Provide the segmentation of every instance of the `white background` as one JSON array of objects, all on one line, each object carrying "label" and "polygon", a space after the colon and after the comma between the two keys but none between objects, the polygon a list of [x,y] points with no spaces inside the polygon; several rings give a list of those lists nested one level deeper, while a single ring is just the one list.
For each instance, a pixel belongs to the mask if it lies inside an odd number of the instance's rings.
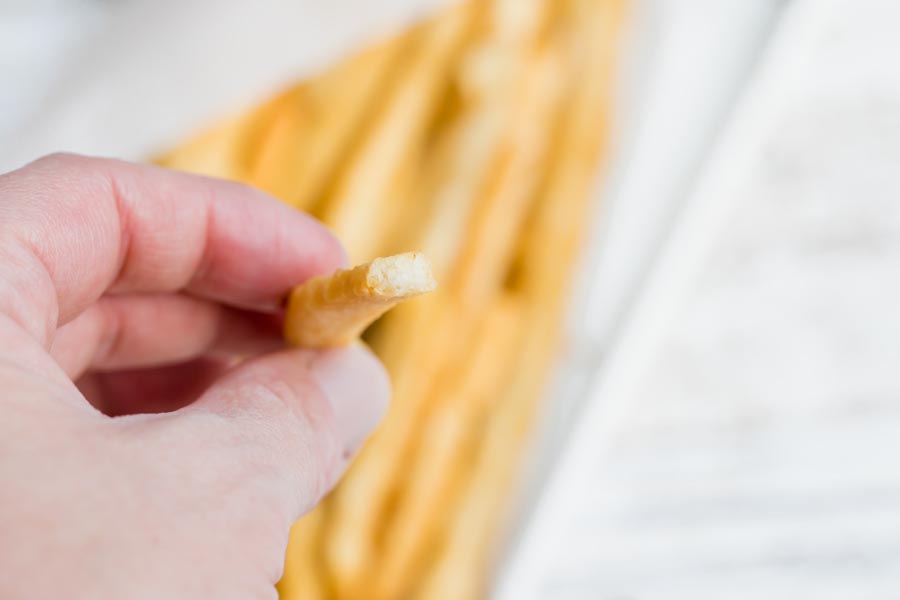
[{"label": "white background", "polygon": [[501,578],[500,598],[507,599],[900,598],[900,184],[900,77],[898,73],[900,5],[889,0],[845,2],[797,0],[787,8],[775,39],[762,55],[762,72],[750,84],[699,172],[642,290],[623,319],[623,332],[609,350],[585,411],[514,556]]}]

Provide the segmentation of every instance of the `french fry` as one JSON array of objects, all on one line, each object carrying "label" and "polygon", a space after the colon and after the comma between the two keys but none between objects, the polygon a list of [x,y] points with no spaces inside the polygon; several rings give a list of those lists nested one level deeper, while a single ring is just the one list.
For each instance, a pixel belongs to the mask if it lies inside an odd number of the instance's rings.
[{"label": "french fry", "polygon": [[[428,298],[415,304],[401,307],[385,332],[388,347],[380,351],[394,379],[394,398],[389,414],[381,428],[369,442],[334,495],[335,517],[327,544],[329,563],[336,573],[336,579],[347,587],[340,597],[357,598],[366,590],[376,564],[378,532],[389,527],[391,522],[385,512],[398,483],[402,481],[404,474],[403,464],[414,447],[423,416],[422,412],[431,402],[433,381],[440,376],[441,369],[461,353],[453,348],[465,348],[471,337],[474,324],[469,318],[454,318],[455,309],[446,296],[441,298]],[[426,329],[432,334],[426,338],[417,333]]]},{"label": "french fry", "polygon": [[320,505],[296,522],[291,529],[286,556],[284,575],[277,585],[280,600],[325,600],[327,596],[327,586],[317,559],[322,531],[324,507]]},{"label": "french fry", "polygon": [[383,258],[346,270],[339,270],[332,275],[313,278],[294,289],[289,298],[283,333],[289,344],[302,347],[319,348],[345,345],[358,337],[366,327],[399,302],[433,290],[436,286],[428,261],[422,254],[413,252]]},{"label": "french fry", "polygon": [[203,175],[226,178],[249,183],[252,163],[257,154],[261,137],[277,115],[284,101],[283,94],[242,115],[226,119],[221,123],[203,132],[182,146],[157,158],[152,161],[165,167]]},{"label": "french fry", "polygon": [[[448,536],[435,564],[413,597],[431,600],[467,600],[484,597],[485,577],[493,556],[497,531],[507,524],[504,517],[508,493],[514,486],[524,444],[547,371],[547,363],[555,350],[552,327],[547,340],[547,329],[539,335],[532,329],[525,347],[515,360],[517,374],[488,423],[476,462],[472,466],[461,492],[461,502],[450,515],[446,530]],[[555,326],[555,319],[543,320]]]},{"label": "french fry", "polygon": [[444,298],[436,294],[398,308],[411,310],[420,331],[429,331],[429,336],[410,335],[408,329],[396,330],[412,341],[407,354],[386,363],[393,380],[393,397],[389,415],[363,449],[338,487],[329,498],[331,513],[325,547],[328,565],[338,587],[338,598],[365,598],[370,587],[369,572],[377,562],[377,539],[382,528],[389,526],[385,513],[392,489],[398,475],[395,470],[398,462],[397,454],[409,446],[392,442],[391,437],[397,435],[407,441],[412,438],[417,426],[417,416],[414,410],[407,410],[427,394],[432,381],[445,357],[435,349],[439,343],[453,342],[458,334],[467,340],[468,323],[453,323],[447,316]]},{"label": "french fry", "polygon": [[245,119],[234,117],[202,133],[185,145],[156,159],[156,163],[165,167],[213,177],[240,178],[243,174],[237,163],[237,157],[242,145]]},{"label": "french fry", "polygon": [[537,206],[521,255],[520,275],[516,286],[528,297],[531,329],[520,355],[514,359],[519,368],[500,409],[490,422],[479,456],[452,524],[448,528],[449,536],[418,596],[430,600],[466,600],[484,595],[484,583],[496,546],[495,533],[503,521],[509,491],[514,488],[517,470],[559,338],[558,322],[564,308],[573,260],[589,209],[589,191],[596,172],[596,162],[605,136],[610,77],[615,39],[622,8],[619,0],[571,0],[571,21],[579,27],[589,24],[577,39],[572,55],[589,58],[583,66],[582,77],[588,79],[579,89],[567,114],[553,167],[546,185],[546,195]]},{"label": "french fry", "polygon": [[280,98],[274,115],[266,130],[260,134],[260,146],[252,165],[248,170],[247,179],[251,184],[291,205],[293,199],[296,175],[309,154],[306,133],[311,127],[312,116],[306,86],[300,86],[283,94]]},{"label": "french fry", "polygon": [[[388,345],[399,349],[398,355],[382,354],[395,378],[394,404],[382,428],[370,442],[335,494],[335,521],[327,541],[329,560],[338,580],[347,586],[341,597],[356,597],[380,568],[374,567],[378,532],[389,528],[393,522],[384,512],[405,473],[422,422],[435,397],[430,385],[444,366],[465,359],[465,349],[475,328],[471,313],[459,315],[460,306],[434,301],[445,306],[423,320],[424,304],[406,307],[392,319],[386,333],[394,338]],[[552,124],[552,71],[549,64],[533,73],[533,56],[522,51],[534,40],[516,39],[507,46],[497,45],[488,39],[486,49],[475,48],[476,61],[485,61],[483,52],[506,53],[519,63],[513,73],[499,72],[498,77],[473,78],[468,94],[489,105],[486,113],[499,118],[489,137],[477,131],[464,140],[489,153],[481,161],[467,153],[469,145],[460,145],[458,160],[468,178],[449,178],[436,200],[438,204],[422,243],[429,251],[438,250],[442,266],[449,270],[458,258],[468,225],[484,204],[502,203],[522,206],[523,213],[538,181],[531,174],[540,160],[531,148],[521,153],[516,152],[521,141],[540,147],[541,133]],[[516,226],[523,220],[512,213],[508,233],[494,243],[495,254],[478,252],[468,264],[474,271],[482,268],[495,271],[495,261],[509,257],[501,248],[514,246]],[[431,342],[408,339],[425,325],[432,332]],[[497,276],[494,291],[502,287],[502,278]],[[515,110],[508,110],[518,99],[522,104]],[[529,134],[517,137],[517,132],[525,127]],[[499,169],[499,185],[493,185]],[[451,287],[445,295],[456,295]],[[509,64],[505,59],[496,59],[501,64]],[[489,295],[485,294],[482,301],[489,302]],[[444,340],[455,340],[453,347]],[[485,122],[471,122],[476,127]]]},{"label": "french fry", "polygon": [[453,371],[442,386],[445,397],[436,412],[424,425],[418,450],[409,468],[404,490],[396,510],[402,517],[387,531],[381,555],[381,566],[375,574],[374,585],[375,597],[387,599],[403,597],[414,585],[427,563],[427,553],[442,529],[442,515],[451,514],[455,498],[465,477],[466,452],[478,430],[477,425],[491,409],[496,398],[500,396],[512,365],[509,359],[522,336],[522,307],[518,299],[509,294],[499,297],[479,328],[479,338],[469,360]]},{"label": "french fry", "polygon": [[502,287],[529,212],[538,198],[539,186],[546,171],[549,158],[550,140],[557,126],[563,105],[564,80],[561,76],[564,65],[556,48],[545,48],[535,59],[528,69],[520,94],[508,148],[498,169],[490,193],[483,199],[468,226],[464,238],[465,242],[451,284],[463,310],[475,310]]},{"label": "french fry", "polygon": [[544,199],[538,204],[526,234],[520,259],[523,274],[522,283],[528,294],[534,295],[539,302],[563,298],[553,291],[563,287],[570,276],[569,269],[559,269],[560,263],[571,266],[581,247],[585,231],[585,222],[591,214],[591,190],[598,176],[598,168],[607,138],[610,111],[612,78],[617,36],[624,14],[624,0],[568,0],[570,26],[580,33],[571,37],[570,54],[580,63],[576,68],[581,81],[574,94],[561,134],[555,160],[545,186]]},{"label": "french fry", "polygon": [[[468,317],[500,290],[526,216],[533,200],[546,162],[546,141],[557,122],[561,97],[559,55],[545,50],[534,66],[527,67],[525,81],[518,96],[521,100],[513,115],[509,151],[499,166],[494,185],[487,197],[483,198],[468,228],[469,234],[457,267],[455,287],[449,291],[459,303],[453,314],[466,320],[474,320],[476,316]],[[429,504],[444,505],[452,496],[452,485],[460,471],[419,463],[426,482],[416,482],[415,473],[407,484],[413,486],[414,490],[405,489],[397,509],[398,518],[388,531],[396,536],[392,553],[390,537],[383,552],[385,564],[373,574],[381,577],[383,598],[395,597],[421,568],[421,551],[435,535],[435,524],[428,525],[428,516],[421,513]],[[463,452],[466,438],[451,437],[447,430],[451,423],[472,421],[456,417],[466,402],[467,395],[439,386],[432,401],[434,414],[429,416],[419,413],[419,429],[426,422],[418,451],[405,454],[420,459],[435,451],[434,444],[445,443],[445,458],[451,462],[455,452]],[[452,356],[464,357],[465,347],[458,354],[446,347],[443,352],[444,360],[452,365],[455,361]],[[499,347],[494,358],[502,363],[508,361],[508,353]],[[394,468],[400,473],[410,473],[410,468]],[[429,491],[441,491],[429,497]]]},{"label": "french fry", "polygon": [[400,168],[411,161],[415,161],[431,118],[436,114],[441,91],[447,80],[448,68],[466,36],[477,3],[469,2],[452,7],[431,25],[420,46],[411,53],[411,64],[386,105],[386,110],[361,144],[347,171],[337,183],[335,192],[321,212],[323,221],[334,229],[345,242],[350,258],[364,260],[372,256],[390,221],[394,206],[391,193]]},{"label": "french fry", "polygon": [[[464,104],[459,121],[452,125],[441,140],[422,182],[426,191],[420,205],[431,205],[431,210],[405,242],[411,246],[423,248],[431,258],[436,272],[443,278],[464,250],[466,230],[472,217],[491,190],[497,171],[505,168],[506,148],[528,141],[516,136],[522,125],[522,114],[535,110],[533,104],[520,108],[519,101],[530,94],[529,85],[534,88],[534,78],[529,82],[525,76],[534,64],[532,57],[541,23],[534,20],[545,13],[548,3],[534,0],[515,0],[511,11],[531,26],[519,26],[512,35],[501,36],[505,26],[502,15],[493,14],[488,38],[480,40],[467,50],[453,77]],[[499,13],[494,3],[487,3],[491,13]]]},{"label": "french fry", "polygon": [[341,156],[364,127],[368,117],[380,109],[385,90],[403,49],[409,47],[413,35],[407,34],[389,40],[345,61],[327,73],[306,84],[284,106],[262,141],[250,178],[253,184],[301,210],[315,210],[327,184],[334,178]]}]

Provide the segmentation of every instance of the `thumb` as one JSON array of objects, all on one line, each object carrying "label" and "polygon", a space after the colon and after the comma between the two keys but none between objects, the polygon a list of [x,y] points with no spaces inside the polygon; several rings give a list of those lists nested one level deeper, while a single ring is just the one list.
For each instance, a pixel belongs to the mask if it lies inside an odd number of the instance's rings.
[{"label": "thumb", "polygon": [[360,346],[322,351],[287,350],[248,361],[218,381],[193,405],[184,411],[212,413],[221,417],[202,433],[208,449],[218,449],[237,463],[254,468],[264,480],[264,493],[296,518],[312,508],[334,485],[353,455],[384,414],[391,393],[388,377],[380,362],[366,349]]}]

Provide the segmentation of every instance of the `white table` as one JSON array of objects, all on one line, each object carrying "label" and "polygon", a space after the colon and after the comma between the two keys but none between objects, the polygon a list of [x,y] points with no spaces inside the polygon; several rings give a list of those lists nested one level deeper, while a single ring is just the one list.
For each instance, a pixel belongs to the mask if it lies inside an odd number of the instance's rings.
[{"label": "white table", "polygon": [[[593,599],[867,599],[900,597],[900,65],[900,4],[890,0],[837,2],[832,14],[821,18],[813,1],[807,1],[801,18],[817,22],[813,28],[794,23],[810,53],[802,63],[763,82],[736,125],[699,178],[695,200],[708,203],[681,232],[707,235],[716,200],[732,205],[696,266],[674,259],[665,266],[694,271],[686,288],[668,272],[654,272],[648,293],[660,295],[673,288],[674,307],[664,298],[641,298],[636,309],[646,320],[667,317],[646,328],[638,321],[611,357],[633,380],[623,383],[619,371],[606,374],[592,403],[622,407],[616,427],[589,422],[572,442],[585,454],[564,456],[562,469],[502,583],[500,598]],[[687,255],[694,236],[677,236],[666,252]],[[616,436],[612,447],[588,441],[601,432]],[[782,40],[781,50],[797,50],[794,40]],[[776,69],[791,56],[775,57]],[[617,411],[595,410],[600,417]]]}]

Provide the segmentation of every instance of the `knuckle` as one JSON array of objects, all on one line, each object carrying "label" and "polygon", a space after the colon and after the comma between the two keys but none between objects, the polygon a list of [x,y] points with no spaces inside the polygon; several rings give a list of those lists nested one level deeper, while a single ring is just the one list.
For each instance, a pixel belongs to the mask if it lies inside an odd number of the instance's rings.
[{"label": "knuckle", "polygon": [[69,152],[64,152],[63,151],[50,153],[37,159],[30,164],[37,168],[61,172],[88,167],[95,166],[102,163],[102,159],[93,158]]},{"label": "knuckle", "polygon": [[53,152],[38,160],[53,162],[64,162],[77,160],[81,158],[79,155],[70,152],[60,151],[56,151],[58,152]]},{"label": "knuckle", "polygon": [[254,392],[252,418],[263,425],[265,450],[262,461],[274,456],[291,471],[290,478],[294,480],[299,477],[301,481],[299,488],[305,498],[319,499],[330,489],[341,458],[342,448],[337,432],[334,414],[324,394],[313,382],[304,380],[294,382],[290,385],[281,381],[270,381],[258,382]]}]

